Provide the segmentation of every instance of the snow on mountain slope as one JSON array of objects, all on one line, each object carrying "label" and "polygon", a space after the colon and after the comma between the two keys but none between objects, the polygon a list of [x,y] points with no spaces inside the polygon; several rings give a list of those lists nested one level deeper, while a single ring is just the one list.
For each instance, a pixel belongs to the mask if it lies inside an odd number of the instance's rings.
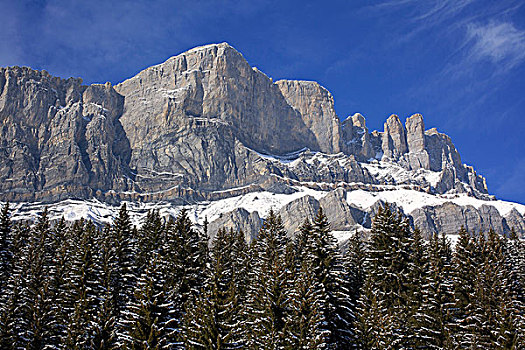
[{"label": "snow on mountain slope", "polygon": [[435,206],[450,202],[462,206],[470,205],[478,209],[483,205],[488,205],[493,206],[499,211],[500,215],[505,216],[515,209],[523,216],[525,213],[525,205],[498,200],[491,201],[481,200],[464,194],[446,195],[434,195],[418,191],[403,189],[397,189],[393,190],[388,190],[377,192],[372,192],[360,190],[351,191],[347,192],[347,202],[357,206],[365,210],[369,208],[378,201],[394,203],[401,207],[407,215],[416,209],[428,206]]},{"label": "snow on mountain slope", "polygon": [[411,171],[393,163],[389,162],[373,160],[369,163],[359,163],[362,167],[368,170],[371,175],[375,177],[378,181],[387,182],[392,182],[392,179],[396,183],[418,182],[431,184],[430,185],[435,188],[441,176],[441,172],[432,171],[424,169],[419,169],[415,171]]},{"label": "snow on mountain slope", "polygon": [[[165,202],[153,203],[125,202],[134,225],[140,225],[146,214],[150,210],[159,210],[161,216],[166,217],[170,216],[174,217],[183,209],[188,210],[190,217],[194,223],[201,225],[206,217],[211,223],[223,214],[238,208],[243,208],[250,212],[257,212],[262,217],[266,217],[271,209],[278,210],[292,201],[308,195],[318,199],[322,198],[328,192],[318,191],[303,187],[295,187],[296,192],[289,194],[279,194],[268,192],[253,192],[245,195],[232,197],[215,201],[206,201],[188,205],[178,206]],[[83,218],[92,220],[100,224],[111,223],[118,213],[119,207],[103,203],[96,200],[65,200],[54,204],[31,203],[19,203],[11,204],[13,219],[35,221],[43,210],[47,207],[50,219],[56,220],[63,216],[67,221],[74,221]]]}]

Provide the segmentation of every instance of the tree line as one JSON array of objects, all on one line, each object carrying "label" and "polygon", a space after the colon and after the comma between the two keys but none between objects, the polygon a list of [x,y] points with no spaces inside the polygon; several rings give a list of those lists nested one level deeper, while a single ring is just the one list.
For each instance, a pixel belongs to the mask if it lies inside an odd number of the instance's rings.
[{"label": "tree line", "polygon": [[329,222],[321,209],[315,218],[306,218],[298,231],[291,235],[285,230],[280,217],[271,211],[254,241],[248,244],[242,232],[220,229],[210,240],[206,222],[202,230],[196,230],[184,209],[176,218],[165,220],[155,211],[150,211],[139,228],[134,227],[124,204],[111,225],[98,229],[90,220],[80,220],[68,225],[63,218],[52,225],[45,209],[35,224],[11,221],[8,203],[0,214],[0,349],[9,349],[525,349],[525,244],[514,232],[507,238],[493,232],[472,234],[461,228],[454,249],[445,235],[433,235],[427,242],[417,229],[412,229],[406,217],[386,207],[380,209],[374,219],[371,231],[366,236],[356,232],[341,248],[331,232]]}]

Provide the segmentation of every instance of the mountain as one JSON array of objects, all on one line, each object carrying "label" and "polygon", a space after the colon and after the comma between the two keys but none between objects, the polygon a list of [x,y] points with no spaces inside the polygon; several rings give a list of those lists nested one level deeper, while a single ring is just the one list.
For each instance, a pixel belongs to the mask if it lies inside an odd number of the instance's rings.
[{"label": "mountain", "polygon": [[473,231],[493,229],[504,235],[513,227],[523,235],[525,231],[525,206],[496,200],[488,192],[485,179],[464,163],[450,138],[434,129],[426,130],[422,115],[416,114],[402,122],[395,114],[386,119],[383,131],[369,132],[362,114],[354,114],[343,121],[335,114],[333,95],[316,82],[285,80],[275,82],[257,69],[250,66],[240,53],[224,42],[195,48],[142,71],[114,87],[109,83],[84,86],[81,79],[62,79],[24,67],[0,68],[0,199],[15,202],[19,218],[31,216],[45,204],[58,216],[67,211],[70,218],[77,217],[65,204],[99,221],[107,220],[120,201],[127,201],[139,213],[150,207],[161,207],[168,213],[184,205],[193,210],[195,221],[201,223],[207,215],[213,226],[227,225],[245,229],[249,237],[255,234],[270,206],[280,211],[289,229],[295,229],[302,214],[312,214],[320,205],[324,208],[334,228],[342,233],[370,227],[370,218],[381,203],[390,202],[403,210],[427,234],[438,231],[453,234],[462,225]]}]

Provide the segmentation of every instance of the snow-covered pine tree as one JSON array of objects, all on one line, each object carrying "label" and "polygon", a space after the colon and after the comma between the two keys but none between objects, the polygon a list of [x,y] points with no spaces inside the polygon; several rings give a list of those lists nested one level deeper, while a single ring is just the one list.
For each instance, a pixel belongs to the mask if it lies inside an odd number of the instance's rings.
[{"label": "snow-covered pine tree", "polygon": [[[400,213],[393,213],[388,206],[379,209],[373,221],[369,248],[366,261],[367,271],[367,279],[365,292],[360,301],[360,310],[373,315],[369,321],[361,315],[360,327],[360,333],[366,335],[365,342],[370,342],[396,348],[406,347],[409,339],[408,324],[410,286],[408,272],[411,265],[410,256],[410,248],[412,240],[408,220]],[[382,324],[373,324],[374,320]]]},{"label": "snow-covered pine tree", "polygon": [[373,280],[367,276],[357,306],[358,313],[356,319],[356,338],[357,342],[355,345],[355,349],[370,350],[397,349],[398,347],[393,346],[395,340],[393,329],[394,325],[393,316],[385,311],[384,301],[379,301],[378,298],[379,295],[373,284]]},{"label": "snow-covered pine tree", "polygon": [[11,240],[11,225],[9,204],[8,202],[4,204],[0,213],[0,349],[4,346],[10,346],[11,336],[10,334],[12,329],[10,329],[14,310],[13,307],[13,300],[9,300],[12,295],[9,285],[9,280],[12,274],[13,250],[13,246]]},{"label": "snow-covered pine tree", "polygon": [[420,338],[423,338],[422,329],[422,321],[420,318],[420,312],[423,310],[422,305],[424,301],[424,288],[427,282],[426,275],[428,267],[428,253],[426,244],[419,229],[415,227],[412,237],[412,243],[410,249],[410,265],[408,269],[408,278],[407,282],[408,292],[407,317],[409,318],[408,327],[408,334],[407,345],[414,347],[418,344],[425,344]]},{"label": "snow-covered pine tree", "polygon": [[479,349],[512,349],[516,342],[516,326],[514,321],[519,313],[512,298],[509,278],[511,273],[506,262],[504,240],[491,229],[485,240],[481,234],[479,241],[480,256],[477,272],[477,279],[474,292],[474,297],[468,310],[472,311],[467,318],[470,331],[475,336]]},{"label": "snow-covered pine tree", "polygon": [[516,349],[525,348],[525,240],[520,240],[514,229],[512,229],[506,244],[505,248],[506,263],[509,270],[510,294],[513,300],[513,308],[517,311],[513,321],[515,325],[516,333]]},{"label": "snow-covered pine tree", "polygon": [[29,238],[31,235],[31,229],[27,222],[22,221],[18,222],[12,224],[11,233],[11,239],[13,255],[13,262],[20,260],[25,248],[29,242]]},{"label": "snow-covered pine tree", "polygon": [[93,335],[91,343],[91,348],[98,350],[108,350],[116,348],[117,337],[116,332],[116,322],[119,315],[119,310],[117,307],[117,297],[116,278],[118,270],[117,261],[111,232],[111,228],[108,224],[102,231],[98,231],[96,242],[98,249],[95,266],[97,279],[96,292],[97,290],[97,299],[96,310],[94,311],[93,330]]},{"label": "snow-covered pine tree", "polygon": [[242,307],[239,303],[235,274],[239,271],[235,268],[237,258],[234,254],[236,234],[232,229],[228,230],[221,228],[212,240],[210,265],[207,271],[206,284],[203,291],[197,298],[194,308],[187,311],[185,323],[185,339],[186,349],[232,349],[239,348],[241,340],[239,331],[240,327],[239,316]]},{"label": "snow-covered pine tree", "polygon": [[312,260],[308,259],[301,263],[302,267],[298,271],[296,270],[293,287],[289,294],[290,302],[290,313],[287,320],[287,326],[289,330],[287,343],[290,349],[326,349],[329,333],[326,329],[323,308],[326,304],[324,297],[325,293],[317,283],[315,276],[312,272],[313,267]]},{"label": "snow-covered pine tree", "polygon": [[327,218],[322,209],[319,209],[318,213],[313,223],[311,249],[314,279],[324,294],[325,305],[321,308],[326,324],[325,330],[328,337],[328,348],[333,349],[348,349],[353,343],[354,333],[351,327],[354,323],[354,316],[352,312],[353,307],[350,296],[350,281],[339,249],[337,240],[330,231],[330,225]]},{"label": "snow-covered pine tree", "polygon": [[[244,316],[242,312],[247,298],[247,290],[249,282],[249,272],[251,268],[251,261],[250,248],[245,239],[244,232],[241,230],[234,232],[232,254],[233,259],[232,268],[233,281],[240,310],[235,316],[236,322],[241,329],[240,325]],[[239,339],[240,345],[242,345],[242,341]]]},{"label": "snow-covered pine tree", "polygon": [[165,245],[162,250],[163,252],[163,270],[166,276],[166,287],[168,292],[167,299],[173,306],[170,311],[169,319],[166,326],[168,331],[168,342],[174,346],[182,346],[183,338],[182,330],[184,315],[186,311],[192,308],[197,297],[204,287],[206,266],[208,262],[208,239],[198,231],[193,229],[191,220],[189,218],[186,210],[181,210],[175,221],[169,222],[166,229],[166,236]]},{"label": "snow-covered pine tree", "polygon": [[513,228],[505,245],[507,265],[510,271],[511,292],[514,298],[522,304],[525,304],[525,241],[520,239]]},{"label": "snow-covered pine tree", "polygon": [[313,272],[315,268],[314,261],[315,257],[313,253],[314,249],[314,238],[313,227],[308,219],[305,219],[293,241],[293,273],[291,277],[293,280],[293,284],[289,294],[290,313],[288,314],[287,321],[289,342],[288,347],[296,349],[327,349],[329,332],[326,328],[325,316],[323,310],[326,304],[326,293]]},{"label": "snow-covered pine tree", "polygon": [[313,259],[312,253],[313,247],[312,248],[313,234],[313,227],[309,219],[307,217],[301,225],[292,242],[295,268],[297,272],[301,270],[303,266],[303,262]]},{"label": "snow-covered pine tree", "polygon": [[262,227],[253,248],[254,260],[254,265],[250,275],[250,282],[245,312],[244,335],[246,339],[246,347],[252,349],[281,349],[286,346],[288,338],[286,320],[289,310],[289,275],[289,271],[292,267],[286,266],[287,261],[286,256],[288,239],[280,217],[271,210]]},{"label": "snow-covered pine tree", "polygon": [[66,330],[68,323],[68,316],[71,312],[71,308],[68,304],[68,273],[71,265],[70,262],[71,256],[69,230],[66,225],[63,216],[55,225],[52,230],[51,246],[54,253],[54,262],[51,267],[49,274],[49,289],[51,297],[52,312],[55,322],[53,332],[53,337],[57,343],[62,343],[67,335]]},{"label": "snow-covered pine tree", "polygon": [[117,332],[119,344],[122,343],[126,334],[125,325],[120,322],[123,320],[122,314],[129,303],[133,302],[135,288],[137,279],[136,256],[137,252],[135,232],[130,219],[125,202],[123,203],[116,218],[114,220],[111,232],[116,261],[116,269],[113,276],[114,280],[115,305],[118,311],[117,316]]},{"label": "snow-covered pine tree", "polygon": [[464,348],[469,348],[472,336],[469,331],[466,324],[466,320],[468,316],[468,308],[472,301],[476,280],[475,271],[477,267],[474,260],[476,252],[476,241],[466,229],[462,227],[459,232],[459,238],[455,248],[452,266],[452,280],[455,297],[453,312],[452,326],[453,330],[455,347]]},{"label": "snow-covered pine tree", "polygon": [[366,274],[365,268],[366,252],[367,248],[366,243],[363,237],[363,232],[355,232],[350,238],[347,243],[347,250],[344,257],[348,265],[351,272],[350,279],[351,282],[350,287],[350,295],[352,303],[356,305],[365,282]]},{"label": "snow-covered pine tree", "polygon": [[414,344],[415,348],[422,349],[453,349],[453,341],[450,327],[451,317],[450,313],[454,300],[454,296],[450,279],[450,261],[451,257],[449,244],[446,240],[441,240],[436,233],[431,236],[429,245],[426,253],[427,257],[424,280],[420,285],[422,298],[421,303],[414,317],[416,322],[415,335],[416,342]]},{"label": "snow-covered pine tree", "polygon": [[97,293],[96,295],[97,286],[96,253],[98,249],[96,245],[96,229],[94,225],[91,221],[87,222],[81,220],[75,223],[71,231],[70,252],[71,257],[70,264],[67,275],[67,304],[69,313],[66,318],[66,335],[63,342],[67,349],[84,349],[90,346],[95,330],[93,326],[94,317],[96,312]]},{"label": "snow-covered pine tree", "polygon": [[138,231],[137,244],[137,256],[136,267],[140,270],[149,263],[149,261],[152,252],[160,252],[160,250],[164,244],[165,233],[164,230],[165,228],[158,210],[150,210],[147,214],[144,222]]},{"label": "snow-covered pine tree", "polygon": [[24,273],[24,256],[27,251],[26,247],[28,243],[31,234],[29,226],[25,223],[18,223],[12,225],[11,231],[11,237],[13,257],[11,264],[11,273],[4,290],[4,294],[0,298],[0,349],[14,349],[21,344],[20,338],[22,334],[19,324],[19,320],[21,304],[21,296],[22,284],[21,277]]},{"label": "snow-covered pine tree", "polygon": [[14,349],[17,339],[15,320],[15,313],[20,291],[18,279],[19,271],[13,271],[13,265],[18,259],[14,260],[14,248],[11,241],[12,235],[12,227],[9,210],[9,203],[5,203],[0,214],[0,349]]},{"label": "snow-covered pine tree", "polygon": [[136,241],[133,235],[133,229],[125,202],[121,207],[118,215],[115,219],[112,226],[112,234],[116,260],[117,264],[117,270],[115,274],[116,282],[116,287],[118,291],[117,302],[118,309],[124,309],[127,303],[132,300],[134,288],[136,281],[135,261],[136,253]]},{"label": "snow-covered pine tree", "polygon": [[21,258],[18,278],[20,284],[19,296],[16,309],[16,330],[19,342],[16,347],[32,349],[40,349],[46,346],[54,346],[53,330],[55,326],[55,321],[53,313],[49,288],[49,271],[53,256],[49,255],[51,232],[46,209],[45,208],[37,224],[31,231],[28,243]]},{"label": "snow-covered pine tree", "polygon": [[347,277],[349,292],[350,303],[352,307],[353,321],[351,327],[354,331],[354,348],[359,348],[359,333],[358,328],[359,300],[364,286],[366,275],[365,265],[366,255],[366,243],[363,237],[363,233],[356,231],[347,242],[346,251],[343,257],[346,271],[347,271]]},{"label": "snow-covered pine tree", "polygon": [[11,272],[11,264],[13,256],[13,247],[11,241],[11,224],[9,203],[8,202],[4,204],[0,213],[0,302],[1,300],[1,295],[5,295],[5,288]]},{"label": "snow-covered pine tree", "polygon": [[165,326],[171,304],[166,301],[165,280],[161,268],[159,252],[153,251],[147,261],[147,265],[143,266],[143,270],[138,280],[134,301],[129,303],[126,310],[123,315],[123,323],[126,327],[127,331],[124,341],[125,347],[128,349],[144,350],[155,349],[168,349],[167,332]]}]

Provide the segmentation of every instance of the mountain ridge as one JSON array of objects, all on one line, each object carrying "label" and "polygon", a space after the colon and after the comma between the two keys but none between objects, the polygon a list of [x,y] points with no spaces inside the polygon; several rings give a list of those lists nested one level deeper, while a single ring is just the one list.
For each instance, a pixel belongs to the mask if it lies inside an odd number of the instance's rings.
[{"label": "mountain ridge", "polygon": [[258,192],[290,194],[306,188],[328,192],[339,188],[345,191],[364,190],[375,192],[403,188],[436,195],[465,195],[489,202],[495,198],[489,195],[485,180],[471,167],[465,165],[450,138],[434,129],[426,130],[422,115],[416,113],[404,122],[394,113],[386,120],[383,131],[368,131],[365,118],[357,113],[341,121],[335,112],[333,95],[317,82],[294,80],[273,80],[249,64],[240,53],[226,42],[194,48],[141,71],[134,76],[114,86],[108,83],[85,86],[79,78],[62,79],[27,68],[0,68],[0,116],[2,135],[0,139],[0,199],[16,202],[36,202],[55,203],[69,199],[98,200],[111,204],[127,201],[157,202],[166,201],[179,205],[218,200]]}]

